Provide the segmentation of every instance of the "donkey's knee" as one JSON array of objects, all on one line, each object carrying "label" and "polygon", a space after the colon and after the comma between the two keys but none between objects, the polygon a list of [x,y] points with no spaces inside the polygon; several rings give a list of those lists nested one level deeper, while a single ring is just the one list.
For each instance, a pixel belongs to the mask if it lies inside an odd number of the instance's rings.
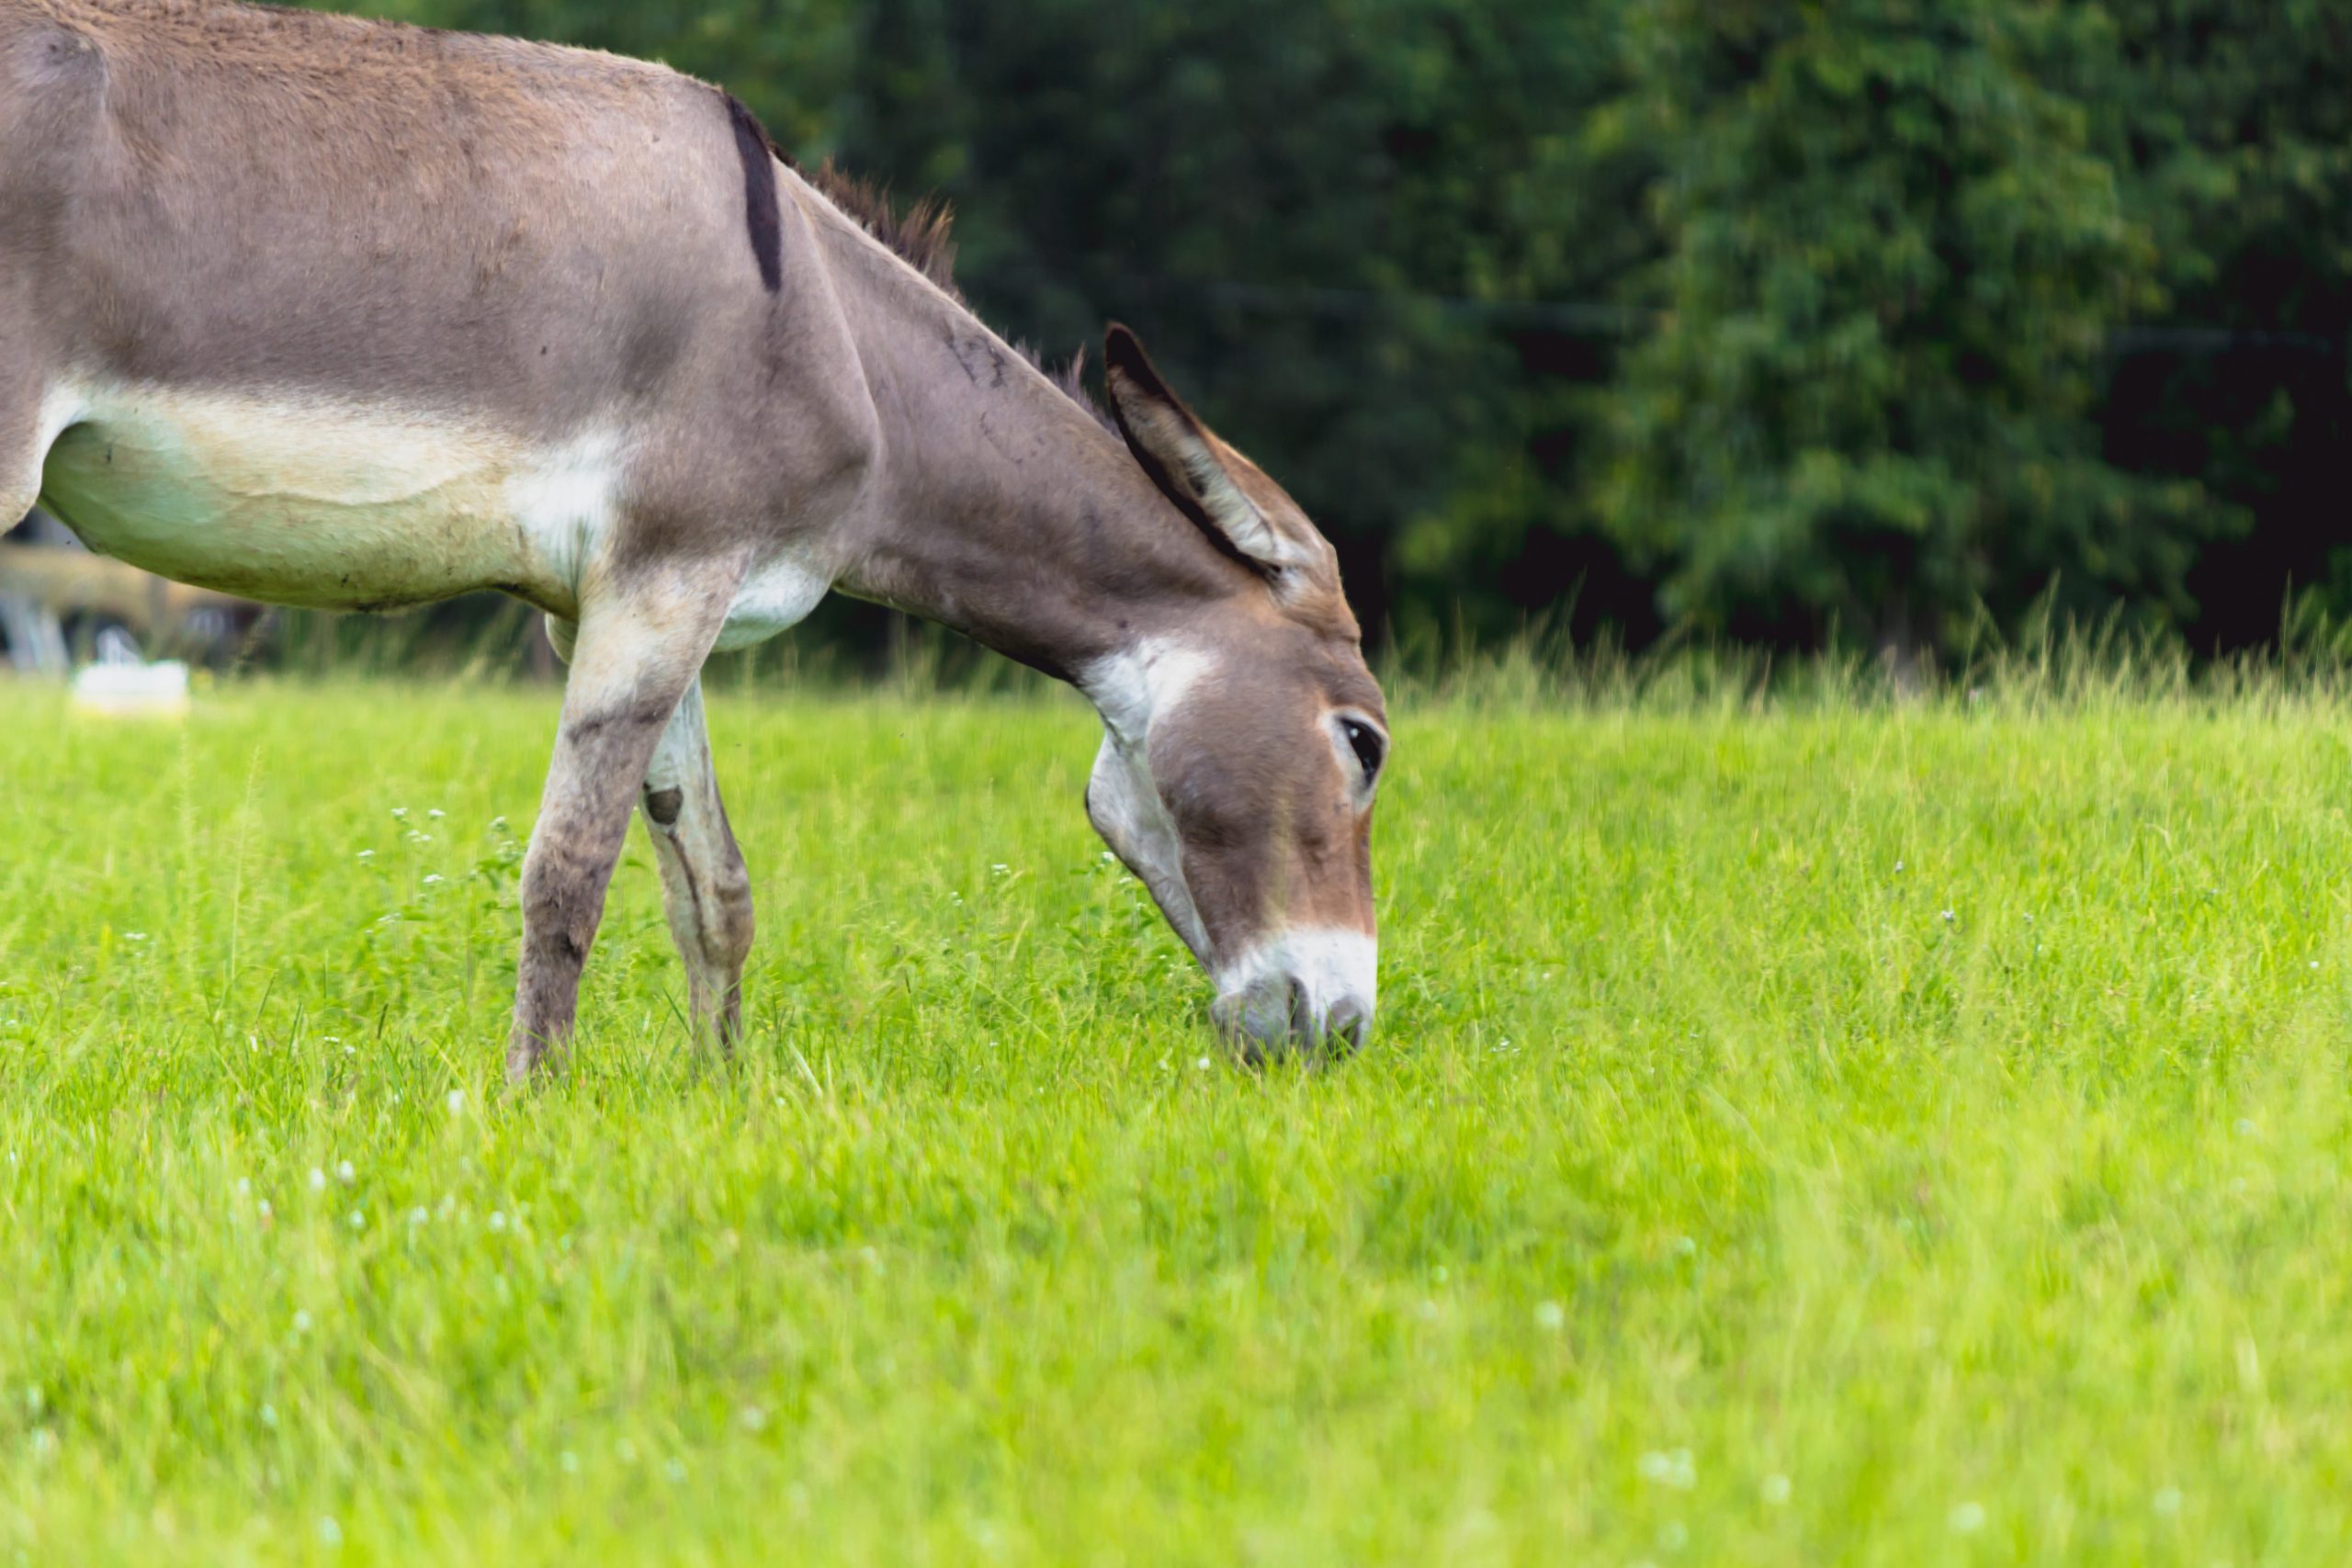
[{"label": "donkey's knee", "polygon": [[604,878],[563,849],[536,838],[525,862],[520,889],[523,921],[523,942],[508,1065],[510,1076],[519,1081],[564,1054],[574,1026],[579,982],[601,918]]},{"label": "donkey's knee", "polygon": [[654,839],[664,875],[664,887],[679,943],[730,986],[738,982],[753,941],[753,911],[748,869],[728,827],[712,782],[706,777],[684,785],[648,785],[641,797],[642,808]]},{"label": "donkey's knee", "polygon": [[526,937],[535,948],[560,961],[583,962],[601,921],[603,881],[593,866],[558,846],[534,842],[526,853],[519,890]]},{"label": "donkey's knee", "polygon": [[730,840],[717,869],[713,914],[707,936],[712,960],[737,985],[754,942],[755,922],[752,887],[746,865]]}]

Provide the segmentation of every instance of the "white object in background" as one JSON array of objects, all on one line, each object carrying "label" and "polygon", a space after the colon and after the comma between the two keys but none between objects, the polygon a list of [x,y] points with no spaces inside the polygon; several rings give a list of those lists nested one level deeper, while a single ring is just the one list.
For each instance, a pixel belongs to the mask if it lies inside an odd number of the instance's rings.
[{"label": "white object in background", "polygon": [[169,660],[148,664],[93,663],[77,671],[72,683],[73,705],[77,710],[111,716],[163,715],[175,716],[186,713],[189,701],[189,669],[184,661]]}]

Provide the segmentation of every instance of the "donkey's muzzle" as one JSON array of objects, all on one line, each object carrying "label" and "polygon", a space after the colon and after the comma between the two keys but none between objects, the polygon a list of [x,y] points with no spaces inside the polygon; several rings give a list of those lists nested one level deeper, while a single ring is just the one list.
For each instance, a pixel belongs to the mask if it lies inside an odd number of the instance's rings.
[{"label": "donkey's muzzle", "polygon": [[1212,1007],[1212,1015],[1221,1032],[1254,1064],[1294,1053],[1344,1055],[1363,1046],[1369,1034],[1371,1013],[1369,1000],[1353,995],[1320,996],[1310,979],[1291,974],[1262,974],[1240,988],[1227,992]]}]

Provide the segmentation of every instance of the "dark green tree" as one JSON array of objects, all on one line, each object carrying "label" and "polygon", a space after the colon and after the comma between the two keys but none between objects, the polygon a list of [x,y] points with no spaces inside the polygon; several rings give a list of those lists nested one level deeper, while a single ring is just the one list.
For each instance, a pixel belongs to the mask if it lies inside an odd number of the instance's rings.
[{"label": "dark green tree", "polygon": [[2287,585],[2312,592],[2339,623],[2352,618],[2352,516],[2342,472],[2352,433],[2345,351],[2352,335],[2352,11],[2336,0],[2285,0],[2253,7],[2215,0],[2109,0],[2120,46],[2115,68],[2076,85],[2106,155],[2124,173],[2127,202],[2154,235],[2165,302],[2119,337],[2100,416],[2110,460],[2140,472],[2195,479],[2248,526],[2203,551],[2194,579],[2199,611],[2190,631],[2199,647],[2244,647],[2276,637]]},{"label": "dark green tree", "polygon": [[2097,12],[2032,0],[1822,0],[1800,6],[1737,0],[1669,0],[1639,14],[1632,109],[1666,149],[1654,200],[1670,251],[1652,287],[1660,318],[1614,389],[1616,457],[1598,499],[1620,536],[1660,570],[1669,610],[1731,634],[1817,645],[1835,626],[1908,656],[1961,637],[1980,603],[2006,619],[2058,582],[2083,603],[2126,594],[2158,617],[2188,611],[2188,570],[2218,519],[2190,481],[2134,476],[2103,461],[2093,409],[2109,335],[2158,297],[2156,248],[2094,143],[2089,116],[2051,79],[2095,73],[2115,41]]}]

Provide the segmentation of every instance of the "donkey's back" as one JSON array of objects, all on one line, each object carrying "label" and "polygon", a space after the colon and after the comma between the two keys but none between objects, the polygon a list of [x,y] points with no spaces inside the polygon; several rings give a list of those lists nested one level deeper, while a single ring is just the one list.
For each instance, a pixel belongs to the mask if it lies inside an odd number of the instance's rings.
[{"label": "donkey's back", "polygon": [[43,491],[88,543],[166,575],[280,602],[368,608],[504,586],[560,614],[571,610],[595,520],[633,470],[710,473],[694,448],[762,367],[775,303],[746,231],[746,183],[775,180],[763,144],[753,161],[720,93],[662,67],[586,51],[303,12],[175,1],[0,0],[0,513]]}]

